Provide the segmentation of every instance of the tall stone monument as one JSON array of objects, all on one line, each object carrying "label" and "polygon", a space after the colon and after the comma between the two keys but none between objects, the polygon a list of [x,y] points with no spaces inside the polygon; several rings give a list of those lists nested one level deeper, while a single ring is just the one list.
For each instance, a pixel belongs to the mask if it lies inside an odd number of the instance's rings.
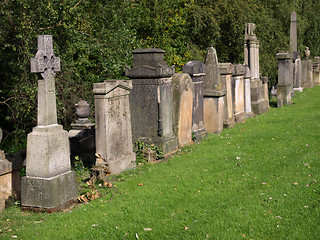
[{"label": "tall stone monument", "polygon": [[130,80],[107,80],[102,83],[94,83],[93,89],[95,100],[95,106],[96,136],[96,153],[100,154],[101,157],[96,159],[96,165],[107,165],[112,174],[118,174],[127,169],[135,167],[135,163],[136,157],[133,151],[132,140],[131,119],[129,99],[130,90],[132,89],[132,84]]},{"label": "tall stone monument", "polygon": [[294,10],[291,14],[290,31],[290,44],[291,52],[297,52],[297,15],[295,11]]},{"label": "tall stone monument", "polygon": [[226,94],[226,81],[220,75],[218,60],[216,51],[213,47],[209,47],[207,51],[206,58],[205,57],[206,74],[204,78],[203,86],[204,90],[204,97],[203,101],[204,109],[204,126],[206,130],[210,133],[220,133],[223,129],[224,104],[224,97]]},{"label": "tall stone monument", "polygon": [[255,27],[256,27],[254,23],[245,23],[245,37],[244,48],[245,64],[247,64],[250,70],[251,84],[250,83],[251,96],[251,100],[252,110],[254,114],[261,114],[267,112],[269,104],[264,93],[265,91],[265,87],[260,78],[259,67],[259,42],[255,33],[254,34]]},{"label": "tall stone monument", "polygon": [[38,208],[47,210],[51,210],[65,207],[69,203],[77,197],[77,188],[75,174],[71,170],[69,151],[68,133],[64,131],[61,125],[57,124],[55,84],[54,76],[57,71],[60,71],[60,58],[56,57],[53,51],[52,35],[38,35],[38,51],[35,57],[31,59],[31,72],[40,74],[44,78],[38,81],[38,108],[37,125],[28,136],[27,145],[26,176],[22,178],[22,183],[21,204],[23,208]]},{"label": "tall stone monument", "polygon": [[313,63],[311,59],[309,59],[310,53],[310,51],[308,47],[306,47],[305,54],[306,59],[302,60],[302,88],[312,88],[313,86]]},{"label": "tall stone monument", "polygon": [[132,124],[133,142],[141,141],[150,144],[154,144],[162,148],[164,154],[167,155],[177,150],[178,145],[177,138],[173,133],[173,116],[172,81],[172,77],[174,73],[174,66],[168,66],[164,60],[164,51],[160,49],[149,48],[147,49],[137,49],[133,51],[133,66],[130,68],[126,68],[126,76],[132,79],[132,88],[130,96],[130,103]]},{"label": "tall stone monument", "polygon": [[204,77],[206,74],[205,65],[203,62],[199,61],[188,61],[183,67],[183,73],[188,73],[191,77],[193,82],[194,88],[193,102],[192,125],[192,132],[196,141],[199,141],[208,135],[204,127],[204,122],[203,99],[203,83]]},{"label": "tall stone monument", "polygon": [[293,63],[291,59],[290,53],[286,52],[282,52],[284,53],[278,53],[277,52],[276,57],[278,61],[278,74],[277,95],[277,107],[282,107],[283,105],[287,105],[292,103],[291,97],[291,93],[293,88],[292,83],[293,85]]}]

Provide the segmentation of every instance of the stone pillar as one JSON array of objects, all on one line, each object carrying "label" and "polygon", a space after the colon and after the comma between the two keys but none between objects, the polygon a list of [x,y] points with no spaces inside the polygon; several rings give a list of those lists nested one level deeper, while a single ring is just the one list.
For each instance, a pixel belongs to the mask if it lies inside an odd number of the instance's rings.
[{"label": "stone pillar", "polygon": [[278,53],[277,52],[276,57],[278,61],[278,74],[277,95],[277,107],[282,107],[283,105],[287,105],[292,103],[291,96],[291,92],[293,88],[292,85],[293,82],[292,77],[292,68],[293,70],[292,63],[293,65],[290,54],[287,52],[283,53]]},{"label": "stone pillar", "polygon": [[212,47],[210,47],[207,52],[205,62],[206,70],[206,74],[204,78],[204,103],[203,101],[204,107],[204,126],[206,130],[210,133],[220,133],[223,129],[224,105],[224,98],[226,94],[226,83],[224,78],[220,76],[218,61],[216,50]]},{"label": "stone pillar", "polygon": [[60,59],[56,57],[53,52],[52,35],[38,35],[38,51],[35,57],[31,59],[31,72],[40,73],[44,79],[38,81],[38,126],[33,128],[32,133],[28,134],[27,144],[26,177],[22,177],[22,185],[21,202],[22,208],[38,208],[53,211],[56,209],[62,208],[73,201],[77,196],[77,186],[74,172],[71,171],[68,133],[63,130],[62,126],[57,124],[55,86],[54,77],[56,71],[60,71]]},{"label": "stone pillar", "polygon": [[316,57],[314,58],[313,67],[313,84],[316,85],[320,85],[320,73],[319,75],[320,69],[320,57]]},{"label": "stone pillar", "polygon": [[173,123],[174,127],[173,126],[174,133],[178,138],[179,148],[192,143],[192,124],[193,102],[193,83],[191,78],[189,74],[184,74],[178,73],[180,74],[174,74],[172,78],[173,102],[173,111],[174,111],[173,115],[174,119]]},{"label": "stone pillar", "polygon": [[224,106],[223,123],[223,127],[226,128],[230,128],[234,126],[235,124],[234,114],[234,110],[233,103],[234,105],[232,90],[232,83],[233,65],[230,63],[218,63],[221,81],[225,83],[226,89],[226,93],[223,98],[224,98]]},{"label": "stone pillar", "polygon": [[309,59],[310,51],[308,47],[306,47],[305,53],[306,59],[302,60],[302,88],[312,88],[313,86],[313,64],[312,60]]},{"label": "stone pillar", "polygon": [[250,82],[251,91],[250,89],[251,95],[251,102],[252,112],[255,114],[260,114],[264,113],[268,111],[269,99],[264,97],[265,87],[262,83],[260,78],[259,67],[259,42],[254,32],[255,28],[255,23],[245,23],[245,39],[244,46],[245,64],[247,64],[250,70],[251,84]]},{"label": "stone pillar", "polygon": [[294,10],[291,14],[290,31],[290,44],[291,52],[297,52],[297,15],[295,11]]},{"label": "stone pillar", "polygon": [[236,123],[240,123],[244,121],[246,117],[245,108],[245,98],[244,93],[245,95],[244,86],[244,77],[246,72],[245,65],[240,64],[236,64],[232,66],[234,66],[234,70],[232,76],[232,92],[234,103],[234,116]]},{"label": "stone pillar", "polygon": [[250,70],[248,66],[247,65],[243,65],[245,66],[244,85],[244,98],[245,104],[244,102],[245,108],[246,117],[249,118],[254,116],[254,114],[251,109],[251,100],[250,83]]},{"label": "stone pillar", "polygon": [[178,146],[177,138],[173,133],[173,116],[172,81],[172,77],[174,73],[174,66],[169,67],[163,59],[164,50],[159,49],[138,49],[133,51],[133,66],[130,68],[126,68],[126,76],[132,79],[133,88],[130,95],[130,103],[132,122],[133,142],[140,141],[156,145],[161,147],[165,156],[176,151]]},{"label": "stone pillar", "polygon": [[127,80],[107,80],[102,83],[94,83],[93,89],[95,100],[95,111],[96,133],[96,153],[101,156],[96,160],[96,165],[107,165],[112,174],[118,174],[127,169],[135,167],[135,163],[136,157],[133,151],[132,141],[131,118],[130,113],[129,96],[132,85],[131,81]]},{"label": "stone pillar", "polygon": [[203,62],[199,61],[190,61],[184,65],[183,68],[183,73],[188,73],[191,77],[193,82],[194,88],[193,104],[192,125],[192,130],[194,138],[195,141],[199,141],[208,135],[204,127],[204,123],[203,102],[203,81],[205,74],[205,66]]},{"label": "stone pillar", "polygon": [[301,86],[302,82],[302,66],[300,54],[299,52],[294,52],[293,55],[293,62],[294,60],[293,69],[293,90],[295,91],[302,92],[303,90]]},{"label": "stone pillar", "polygon": [[71,124],[72,129],[69,131],[68,136],[70,144],[70,146],[71,154],[80,153],[91,151],[95,149],[95,124],[91,122],[88,118],[90,114],[90,106],[86,101],[82,100],[81,100],[76,104],[75,105],[76,109],[76,113],[78,117],[78,118],[75,123]]}]

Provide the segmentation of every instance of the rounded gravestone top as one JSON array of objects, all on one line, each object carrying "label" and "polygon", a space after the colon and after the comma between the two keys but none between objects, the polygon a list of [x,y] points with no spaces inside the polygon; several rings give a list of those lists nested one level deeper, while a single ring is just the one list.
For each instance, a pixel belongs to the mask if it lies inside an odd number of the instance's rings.
[{"label": "rounded gravestone top", "polygon": [[149,53],[165,53],[165,51],[161,49],[157,48],[145,48],[141,49],[136,49],[132,51],[133,54],[137,54],[138,52],[138,54]]}]

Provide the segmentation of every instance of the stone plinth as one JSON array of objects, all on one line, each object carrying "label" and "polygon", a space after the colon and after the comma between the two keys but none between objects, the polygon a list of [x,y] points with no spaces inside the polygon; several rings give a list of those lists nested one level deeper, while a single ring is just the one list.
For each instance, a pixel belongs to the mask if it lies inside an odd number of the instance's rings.
[{"label": "stone plinth", "polygon": [[304,60],[302,60],[302,88],[313,88],[313,64],[312,60],[306,59]]},{"label": "stone plinth", "polygon": [[226,90],[226,94],[223,98],[223,103],[224,107],[223,114],[223,127],[226,128],[230,128],[234,126],[235,124],[234,113],[234,109],[233,105],[234,103],[232,91],[232,76],[234,69],[233,70],[233,65],[230,63],[218,63],[221,81],[225,82]]},{"label": "stone plinth", "polygon": [[313,67],[313,84],[316,85],[320,85],[320,73],[319,75],[320,69],[320,57],[316,57],[314,58]]},{"label": "stone plinth", "polygon": [[194,137],[194,141],[199,141],[208,135],[204,127],[204,123],[203,100],[203,80],[206,73],[205,72],[205,65],[203,62],[199,61],[190,61],[184,65],[183,68],[183,73],[186,73],[190,75],[192,79],[194,87],[193,105],[192,126],[192,130]]},{"label": "stone plinth", "polygon": [[173,112],[174,110],[173,118],[174,116],[173,127],[174,133],[178,138],[178,142],[180,148],[184,146],[192,143],[192,127],[193,93],[193,83],[191,78],[189,74],[175,74],[172,78],[173,100]]},{"label": "stone plinth", "polygon": [[168,155],[176,151],[178,146],[177,138],[173,133],[173,113],[172,84],[172,76],[174,73],[174,67],[168,67],[165,62],[162,61],[164,51],[160,49],[142,49],[133,51],[134,59],[132,68],[126,68],[126,76],[132,79],[132,84],[133,88],[130,94],[130,103],[132,123],[133,142],[140,141],[161,147],[165,155]]},{"label": "stone plinth", "polygon": [[293,82],[293,65],[290,54],[287,52],[284,53],[278,53],[277,52],[276,57],[278,61],[278,74],[277,95],[277,107],[282,107],[283,105],[287,105],[292,103],[291,96],[291,92],[293,88],[292,86]]},{"label": "stone plinth", "polygon": [[130,90],[132,89],[132,84],[130,80],[108,80],[101,83],[94,83],[93,89],[95,100],[95,110],[96,132],[96,153],[100,154],[101,158],[97,158],[96,165],[103,165],[107,164],[112,174],[118,174],[127,169],[135,167],[135,163],[136,157],[133,151],[132,142],[131,117],[129,99]]},{"label": "stone plinth", "polygon": [[70,145],[70,149],[72,154],[81,153],[91,151],[95,149],[95,124],[91,123],[91,121],[87,118],[90,114],[90,106],[86,101],[80,100],[80,102],[76,104],[75,103],[76,109],[76,113],[78,117],[78,118],[75,123],[71,124],[72,129],[70,130],[68,134]]},{"label": "stone plinth", "polygon": [[206,70],[206,74],[204,78],[204,98],[203,102],[204,106],[204,126],[206,130],[210,133],[220,133],[223,129],[224,105],[224,98],[226,94],[226,82],[224,78],[220,76],[220,73],[218,64],[218,60],[217,56],[216,51],[213,47],[210,47],[207,52],[205,62]]},{"label": "stone plinth", "polygon": [[32,133],[28,134],[27,145],[26,172],[26,176],[22,178],[21,187],[21,204],[23,208],[54,209],[64,205],[77,197],[77,186],[74,172],[71,171],[70,157],[68,136],[67,132],[63,130],[62,126],[57,124],[56,111],[56,101],[54,75],[56,71],[60,71],[60,59],[56,57],[53,52],[52,36],[48,35],[40,35],[38,38],[38,51],[35,58],[31,58],[31,72],[40,73],[44,79],[38,81],[38,126],[33,128]]},{"label": "stone plinth", "polygon": [[244,121],[246,117],[244,101],[245,100],[244,93],[244,77],[246,72],[245,65],[237,64],[234,65],[234,70],[232,76],[232,92],[234,104],[234,116],[236,123],[239,123]]}]

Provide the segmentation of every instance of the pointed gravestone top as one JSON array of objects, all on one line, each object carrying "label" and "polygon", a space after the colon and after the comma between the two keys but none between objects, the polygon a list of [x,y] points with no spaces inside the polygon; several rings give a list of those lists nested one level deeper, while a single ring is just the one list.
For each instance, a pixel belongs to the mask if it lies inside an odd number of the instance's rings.
[{"label": "pointed gravestone top", "polygon": [[205,61],[206,71],[206,75],[205,75],[203,84],[204,90],[204,95],[207,96],[215,96],[223,94],[223,92],[225,93],[224,85],[220,77],[219,65],[217,55],[215,48],[211,47],[208,48]]}]

